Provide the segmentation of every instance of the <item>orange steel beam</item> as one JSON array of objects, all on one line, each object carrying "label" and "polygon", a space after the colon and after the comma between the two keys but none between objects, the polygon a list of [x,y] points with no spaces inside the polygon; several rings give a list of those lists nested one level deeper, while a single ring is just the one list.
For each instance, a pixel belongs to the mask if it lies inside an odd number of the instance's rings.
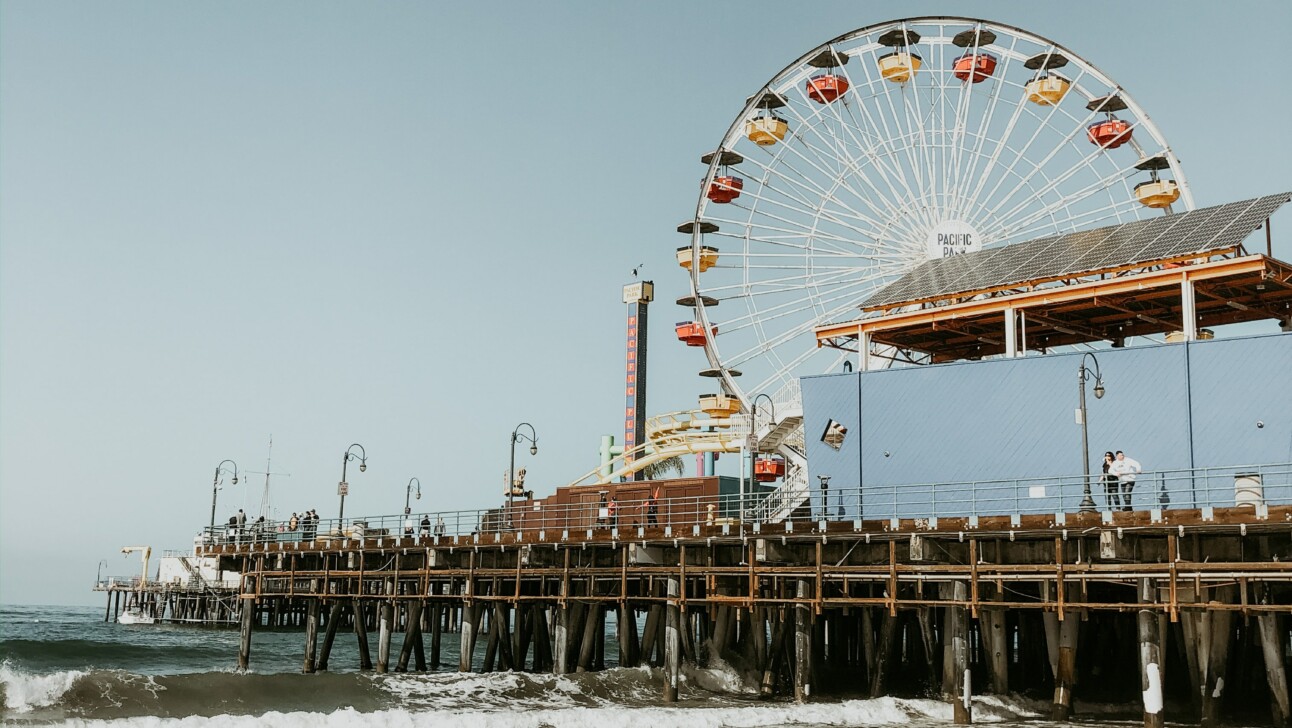
[{"label": "orange steel beam", "polygon": [[[995,314],[1003,315],[1006,308],[1024,309],[1035,306],[1049,306],[1101,296],[1111,296],[1179,285],[1185,280],[1202,281],[1232,276],[1263,272],[1272,267],[1285,267],[1263,255],[1251,255],[1176,268],[1155,270],[1137,274],[1058,287],[1052,287],[998,297],[851,321],[817,327],[815,333],[819,347],[825,345],[824,340],[839,338],[856,338],[865,332],[870,334],[944,321]],[[976,295],[971,291],[956,296]]]}]

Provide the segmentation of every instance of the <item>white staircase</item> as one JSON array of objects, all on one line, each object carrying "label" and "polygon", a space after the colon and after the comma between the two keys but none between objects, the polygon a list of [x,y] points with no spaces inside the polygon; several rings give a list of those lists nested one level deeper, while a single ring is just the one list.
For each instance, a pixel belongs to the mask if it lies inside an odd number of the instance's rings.
[{"label": "white staircase", "polygon": [[772,406],[756,408],[753,431],[757,439],[759,452],[776,452],[786,459],[786,474],[778,488],[763,499],[755,510],[754,517],[757,521],[773,523],[783,521],[807,501],[809,494],[805,441],[803,427],[803,410],[800,383],[794,379],[771,396]]}]

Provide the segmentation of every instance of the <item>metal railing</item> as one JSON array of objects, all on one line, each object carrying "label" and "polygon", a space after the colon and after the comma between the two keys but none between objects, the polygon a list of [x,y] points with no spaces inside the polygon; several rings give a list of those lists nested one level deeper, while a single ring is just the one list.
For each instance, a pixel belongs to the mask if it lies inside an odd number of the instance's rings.
[{"label": "metal railing", "polygon": [[[236,545],[366,539],[458,537],[523,530],[548,532],[548,539],[616,531],[630,537],[640,529],[663,529],[680,534],[694,526],[715,526],[774,522],[785,519],[788,493],[806,488],[809,496],[798,513],[814,520],[921,518],[1077,513],[1084,499],[1084,475],[951,482],[865,485],[861,488],[822,488],[810,483],[768,491],[726,495],[616,501],[613,507],[596,492],[574,495],[588,500],[555,504],[526,500],[490,509],[447,511],[404,516],[395,514],[344,519],[300,520],[294,531],[284,522],[269,521],[240,528],[225,525],[204,529],[203,543]],[[1250,507],[1255,511],[1267,505],[1292,504],[1292,464],[1284,463],[1143,472],[1131,483],[1118,480],[1115,493],[1102,474],[1091,475],[1091,493],[1097,511]]]}]

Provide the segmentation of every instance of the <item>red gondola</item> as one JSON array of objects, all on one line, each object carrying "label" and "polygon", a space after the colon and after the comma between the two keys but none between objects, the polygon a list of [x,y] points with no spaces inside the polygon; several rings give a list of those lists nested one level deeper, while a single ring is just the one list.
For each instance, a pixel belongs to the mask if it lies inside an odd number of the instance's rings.
[{"label": "red gondola", "polygon": [[739,197],[743,186],[743,179],[735,176],[724,175],[715,177],[708,190],[707,197],[715,203],[723,204],[728,203]]},{"label": "red gondola", "polygon": [[833,102],[844,94],[850,86],[844,77],[827,74],[822,74],[810,78],[806,84],[808,97],[817,103],[826,104]]},{"label": "red gondola", "polygon": [[1105,121],[1097,122],[1088,126],[1088,138],[1095,145],[1108,149],[1114,149],[1130,141],[1132,134],[1131,126],[1128,122],[1118,119],[1112,118]]},{"label": "red gondola", "polygon": [[998,59],[993,55],[982,52],[968,53],[956,60],[953,65],[953,74],[961,81],[970,81],[974,83],[978,83],[992,76],[998,64]]},{"label": "red gondola", "polygon": [[[680,322],[675,325],[675,329],[678,339],[688,346],[699,347],[705,344],[706,337],[703,326],[698,322],[686,321],[688,322]],[[717,326],[712,326],[711,331],[714,337],[717,333]]]},{"label": "red gondola", "polygon": [[760,457],[755,461],[754,470],[754,477],[757,482],[771,482],[779,479],[783,477],[785,473],[785,460],[779,457]]}]

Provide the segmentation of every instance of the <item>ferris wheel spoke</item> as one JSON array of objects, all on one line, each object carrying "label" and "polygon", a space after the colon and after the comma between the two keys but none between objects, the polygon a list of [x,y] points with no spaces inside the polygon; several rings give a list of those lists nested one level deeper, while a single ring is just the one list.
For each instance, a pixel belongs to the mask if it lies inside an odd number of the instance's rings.
[{"label": "ferris wheel spoke", "polygon": [[[782,283],[773,288],[765,286],[755,289],[752,283],[740,287],[721,290],[715,289],[706,289],[702,294],[712,296],[721,302],[740,301],[738,300],[752,301],[764,296],[798,292],[808,288],[816,290],[828,289],[837,290],[839,286],[852,287],[866,285],[893,275],[873,272],[869,275],[848,275],[849,271],[836,271],[829,274],[814,274],[801,283],[794,284]],[[742,327],[739,322],[752,322],[756,316],[752,311],[722,322],[727,326],[737,326],[737,330]],[[793,308],[795,301],[777,303],[759,312],[764,314],[768,311],[778,311],[789,308],[796,312],[803,309]],[[720,295],[728,290],[737,291],[732,295]]]},{"label": "ferris wheel spoke", "polygon": [[[1012,159],[1002,168],[996,183],[984,199],[984,207],[987,201],[994,199],[1001,186],[1012,176],[1016,175],[1016,167],[1046,130],[1059,134],[1062,138],[1055,148],[1056,152],[1072,142],[1094,116],[1094,112],[1089,112],[1084,119],[1078,119],[1063,111],[1063,115],[1075,124],[1075,131],[1066,133],[1052,124],[1052,119],[1060,113],[1061,108],[1058,104],[1049,106],[1044,117],[1038,119],[1038,124],[1026,142],[1016,149]],[[986,168],[973,197],[970,201],[970,209],[977,207],[981,191],[999,159],[999,153],[1008,147],[1008,143],[1016,126],[1013,123],[1001,139],[991,164]],[[1084,67],[1080,73],[1072,79],[1069,93],[1080,87],[1080,82],[1086,75]],[[1024,105],[1020,103],[1018,110],[1022,111]],[[1053,46],[1048,51],[1054,51]],[[1024,179],[1019,175],[1020,181]]]},{"label": "ferris wheel spoke", "polygon": [[[764,351],[765,347],[775,347],[787,341],[805,334],[814,329],[818,321],[824,320],[830,316],[840,314],[854,307],[855,295],[840,294],[832,298],[810,303],[810,306],[824,308],[825,304],[835,303],[843,299],[848,299],[848,301],[824,312],[821,316],[813,317],[790,327],[772,336],[736,355],[732,359],[732,366],[739,367]],[[779,311],[774,314],[760,316],[748,325],[754,326],[764,326],[797,311]],[[727,333],[733,333],[737,330],[729,329]],[[719,337],[723,335],[721,327]]]},{"label": "ferris wheel spoke", "polygon": [[[1003,235],[1012,236],[1041,219],[1054,215],[1059,209],[1069,209],[1071,202],[1060,197],[1022,218],[1015,220],[1011,217],[1002,217],[997,224]],[[1122,208],[1129,210],[1137,209],[1138,202],[1128,193],[1123,200],[1114,200],[1109,206],[1081,215],[1069,215],[1067,219],[1083,219],[1086,223],[1103,221],[1109,219],[1109,215],[1096,213],[1116,212]],[[1119,170],[1075,192],[1074,197],[1083,199],[1107,189],[1111,183],[1125,180],[1133,166],[1128,169]],[[1039,192],[1044,195],[1045,190]]]},{"label": "ferris wheel spoke", "polygon": [[[783,291],[785,286],[801,287],[806,284],[818,285],[829,282],[828,277],[841,277],[867,269],[858,267],[832,268],[827,275],[814,271],[792,276],[784,276],[737,284],[730,284],[705,288],[703,293],[721,300],[731,300]],[[723,296],[727,291],[739,291],[737,296]],[[820,275],[824,279],[820,281],[814,280]],[[763,290],[754,290],[759,287]]]},{"label": "ferris wheel spoke", "polygon": [[[1107,153],[1099,147],[1093,147],[1094,151],[1055,177],[1049,178],[1047,184],[1038,191],[1038,195],[1044,196],[1081,171],[1090,169],[1095,161]],[[1115,168],[1114,172],[1076,191],[1063,201],[1067,204],[1103,189],[1109,181],[1126,177],[1134,172],[1135,168],[1132,164],[1122,168]],[[1006,225],[1038,196],[1029,195],[1027,199],[1020,202],[1008,211],[997,217],[1001,225]],[[1028,176],[1035,174],[1036,170]]]},{"label": "ferris wheel spoke", "polygon": [[[875,158],[877,174],[888,189],[887,194],[864,171],[860,166],[853,164],[848,171],[854,171],[875,195],[864,195],[848,183],[846,176],[839,172],[826,170],[814,165],[826,178],[838,184],[856,198],[868,204],[878,211],[874,206],[877,198],[884,206],[884,215],[890,219],[896,217],[901,210],[902,194],[894,186],[882,167],[882,162]],[[814,123],[805,118],[793,106],[786,106],[803,124],[803,133],[795,134],[795,141],[818,156],[823,153],[819,148],[809,142],[805,132],[811,131],[812,135],[826,144],[831,144],[833,140],[825,136],[819,128],[828,117],[818,112],[813,114],[818,120]],[[849,154],[849,164],[853,161]],[[806,161],[811,164],[810,160],[802,157]],[[822,192],[828,195],[828,189]]]},{"label": "ferris wheel spoke", "polygon": [[[999,54],[1004,59],[988,97],[985,111],[978,115],[979,121],[972,151],[965,160],[963,140],[955,161],[955,169],[951,178],[956,181],[954,190],[949,196],[948,205],[950,216],[960,218],[966,213],[963,201],[968,180],[973,179],[985,145],[990,137],[990,129],[1005,90],[1022,91],[1019,85],[1008,82],[1011,65],[1018,55],[1018,36],[1013,36],[1008,49]],[[1016,118],[1027,102],[1021,93],[1013,102],[1014,111],[1012,117]],[[962,138],[967,133],[968,118],[960,126]],[[965,114],[967,118],[969,112],[966,107]]]},{"label": "ferris wheel spoke", "polygon": [[[795,179],[785,174],[778,169],[755,159],[749,158],[745,160],[751,162],[764,171],[764,180],[771,176],[775,176],[783,181],[800,189],[803,194],[817,194],[824,195],[828,194],[827,189],[815,184],[808,184],[807,178],[800,174],[803,179]],[[845,212],[845,216],[878,228],[883,228],[882,223],[861,212],[839,202]],[[799,196],[777,188],[778,192],[805,206],[812,204],[806,197]],[[789,165],[782,165],[789,169],[794,169]],[[869,200],[862,198],[866,202],[870,205]],[[764,181],[764,186],[770,186]]]}]

